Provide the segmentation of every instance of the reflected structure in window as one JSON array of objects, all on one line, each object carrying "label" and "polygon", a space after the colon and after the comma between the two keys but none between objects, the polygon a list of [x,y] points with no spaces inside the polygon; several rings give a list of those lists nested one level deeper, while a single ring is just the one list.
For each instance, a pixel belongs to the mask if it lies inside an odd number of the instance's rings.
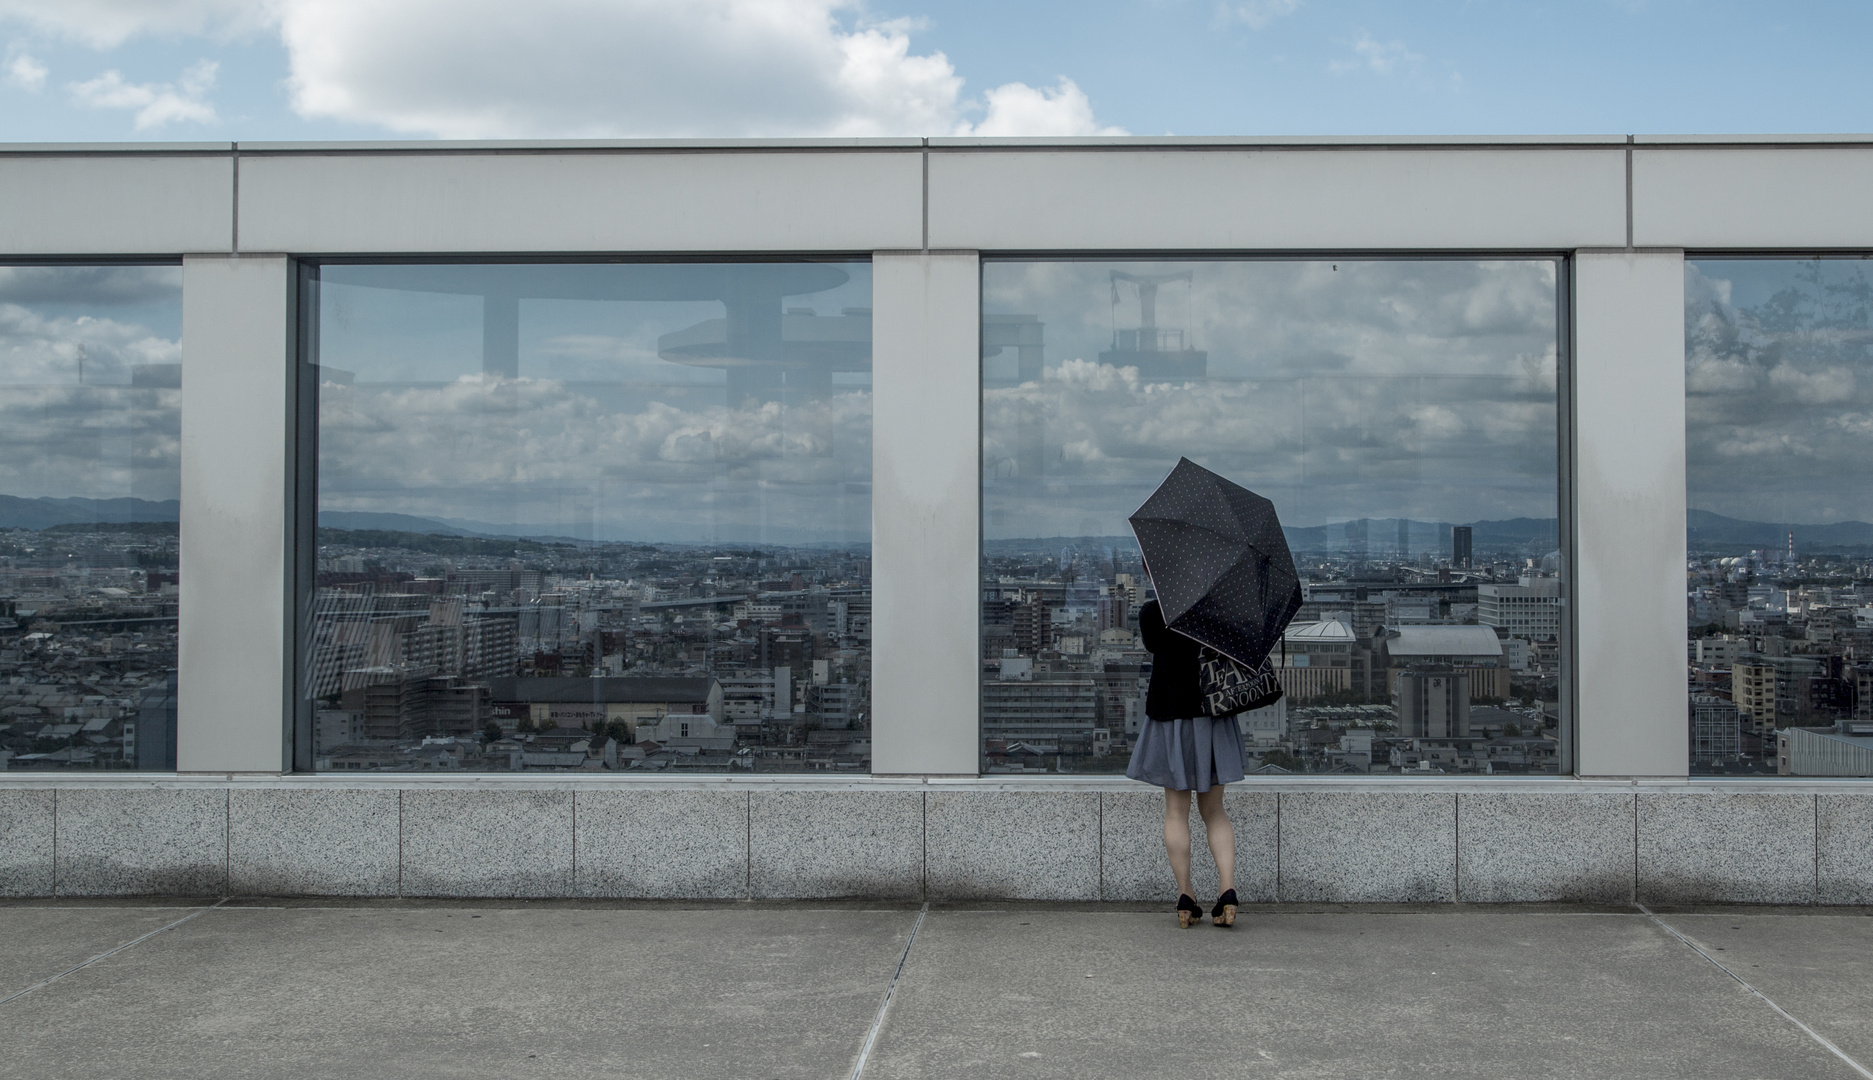
[{"label": "reflected structure in window", "polygon": [[1686,265],[1686,380],[1689,726],[1691,772],[1698,776],[1873,777],[1873,524],[1873,485],[1865,465],[1873,456],[1873,284],[1861,259],[1693,260]]},{"label": "reflected structure in window", "polygon": [[0,543],[0,770],[169,770],[175,769],[179,456],[182,363],[180,266],[12,265],[0,267]]},{"label": "reflected structure in window", "polygon": [[1558,264],[1554,261],[987,261],[983,265],[983,398],[982,763],[987,772],[1122,772],[1142,724],[1151,660],[1138,635],[1137,610],[1155,594],[1126,521],[1183,455],[1273,500],[1303,579],[1304,603],[1275,656],[1284,699],[1240,717],[1251,769],[1266,773],[1553,774],[1566,766],[1562,708],[1562,566],[1559,537]]},{"label": "reflected structure in window", "polygon": [[727,263],[324,265],[306,269],[303,396],[316,392],[316,494],[316,562],[302,567],[298,767],[323,771],[866,771],[870,761],[871,288],[868,262]]}]

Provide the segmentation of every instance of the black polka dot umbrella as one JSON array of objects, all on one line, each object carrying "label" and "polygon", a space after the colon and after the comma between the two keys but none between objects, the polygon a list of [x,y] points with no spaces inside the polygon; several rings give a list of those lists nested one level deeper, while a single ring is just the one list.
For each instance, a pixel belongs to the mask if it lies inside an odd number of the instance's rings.
[{"label": "black polka dot umbrella", "polygon": [[1171,473],[1129,520],[1154,583],[1163,617],[1168,626],[1253,668],[1264,662],[1302,603],[1298,574],[1272,502],[1186,459],[1181,459]]}]

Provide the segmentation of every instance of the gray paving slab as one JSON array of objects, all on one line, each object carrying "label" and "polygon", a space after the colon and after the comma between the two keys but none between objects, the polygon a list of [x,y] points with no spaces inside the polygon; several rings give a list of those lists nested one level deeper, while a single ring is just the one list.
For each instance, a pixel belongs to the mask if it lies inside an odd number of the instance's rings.
[{"label": "gray paving slab", "polygon": [[1060,912],[1034,907],[996,911],[933,911],[919,932],[866,1080],[950,1077],[1177,1077],[1181,1080],[1252,1076],[1288,1077],[1667,1078],[1854,1077],[1852,1070],[1678,941],[1639,915],[1491,913],[1454,909],[1424,913],[1265,913],[1253,908],[1238,930],[1178,929],[1168,913]]},{"label": "gray paving slab", "polygon": [[4,1007],[0,1077],[275,1078],[374,1076],[471,1077],[814,1078],[849,1075],[916,916],[915,909],[662,907],[633,909],[456,905],[221,908]]},{"label": "gray paving slab", "polygon": [[1785,1009],[1822,1034],[1865,1067],[1873,1070],[1873,1015],[1866,1006],[1873,997],[1873,908],[1844,912],[1688,914],[1660,913],[1662,918]]},{"label": "gray paving slab", "polygon": [[[125,906],[17,905],[7,904],[0,909],[0,999],[189,914],[196,906]],[[5,1020],[0,1018],[0,1032],[5,1030]]]}]

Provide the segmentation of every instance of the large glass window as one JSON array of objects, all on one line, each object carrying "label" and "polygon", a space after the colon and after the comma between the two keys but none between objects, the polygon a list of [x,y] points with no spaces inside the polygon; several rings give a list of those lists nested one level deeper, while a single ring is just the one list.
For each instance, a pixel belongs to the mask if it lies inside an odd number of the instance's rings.
[{"label": "large glass window", "polygon": [[1695,259],[1686,263],[1687,478],[1689,727],[1691,772],[1701,775],[1873,776],[1873,523],[1873,324],[1873,284],[1861,259]]},{"label": "large glass window", "polygon": [[181,358],[181,269],[175,266],[0,266],[0,537],[0,769],[175,769],[175,694]]},{"label": "large glass window", "polygon": [[317,431],[301,460],[315,463],[316,564],[302,567],[300,767],[321,770],[867,770],[870,760],[871,269],[866,262],[491,265],[327,264],[306,270],[304,371],[301,427]]},{"label": "large glass window", "polygon": [[1558,263],[1536,261],[994,261],[984,264],[982,687],[983,768],[990,772],[1121,772],[1142,724],[1151,660],[1137,633],[1137,609],[1154,594],[1126,519],[1184,456],[1273,500],[1303,577],[1304,603],[1276,657],[1285,698],[1240,718],[1253,769],[1268,773],[1514,774],[1559,772],[1565,748],[1560,700],[1564,608],[1558,520]]}]

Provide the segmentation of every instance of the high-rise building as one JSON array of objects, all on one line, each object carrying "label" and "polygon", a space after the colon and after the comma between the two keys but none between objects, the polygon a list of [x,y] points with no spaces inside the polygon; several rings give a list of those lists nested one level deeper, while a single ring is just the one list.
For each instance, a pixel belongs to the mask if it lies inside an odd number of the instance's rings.
[{"label": "high-rise building", "polygon": [[1741,753],[1741,724],[1736,703],[1715,695],[1693,695],[1690,707],[1691,735],[1690,753],[1694,760],[1709,761],[1725,757],[1735,757]]},{"label": "high-rise building", "polygon": [[1535,641],[1557,641],[1560,628],[1560,582],[1558,578],[1525,577],[1515,583],[1482,583],[1477,586],[1477,619],[1480,624],[1499,629],[1509,636]]},{"label": "high-rise building", "polygon": [[1445,668],[1413,668],[1399,672],[1396,679],[1396,698],[1399,737],[1404,738],[1466,738],[1470,736],[1470,679],[1468,673]]},{"label": "high-rise building", "polygon": [[140,702],[134,724],[134,767],[139,771],[163,772],[176,770],[177,694],[177,675],[171,670],[163,680],[152,684]]},{"label": "high-rise building", "polygon": [[1451,564],[1453,568],[1468,568],[1472,566],[1473,558],[1473,526],[1452,526],[1452,547]]},{"label": "high-rise building", "polygon": [[1015,607],[1012,613],[1013,639],[1015,646],[1022,654],[1032,656],[1051,646],[1051,611],[1044,602],[1037,598]]}]

